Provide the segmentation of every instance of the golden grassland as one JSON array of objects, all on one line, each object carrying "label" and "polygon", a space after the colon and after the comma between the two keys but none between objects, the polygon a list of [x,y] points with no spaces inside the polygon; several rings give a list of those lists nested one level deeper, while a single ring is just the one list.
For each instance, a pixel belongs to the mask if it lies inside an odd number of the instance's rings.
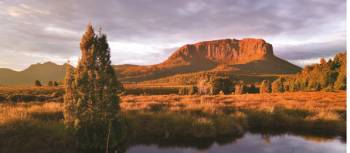
[{"label": "golden grassland", "polygon": [[[200,111],[207,113],[224,113],[223,111],[231,109],[237,110],[241,109],[244,110],[248,109],[262,111],[273,112],[275,108],[280,107],[287,109],[295,109],[307,111],[313,114],[307,118],[313,120],[319,119],[332,120],[339,120],[346,116],[339,112],[346,112],[346,92],[290,92],[288,93],[262,94],[227,95],[202,96],[200,95],[162,95],[136,96],[132,95],[126,96],[122,96],[120,105],[123,111],[155,111],[166,110],[167,112]],[[6,103],[0,104],[0,125],[10,121],[30,119],[37,114],[50,114],[62,112],[63,103],[57,102],[36,102],[31,103],[18,103],[14,104],[10,103]]]},{"label": "golden grassland", "polygon": [[215,112],[223,108],[246,109],[251,109],[267,111],[273,111],[274,108],[279,107],[283,107],[289,109],[298,109],[312,112],[323,119],[339,119],[335,112],[340,111],[346,111],[346,92],[340,91],[342,92],[290,92],[284,93],[262,94],[225,95],[204,96],[198,95],[180,95],[167,95],[145,96],[123,96],[121,106],[125,110],[134,110],[151,109],[157,105],[165,108],[170,111],[199,110],[210,112]]},{"label": "golden grassland", "polygon": [[[122,96],[120,105],[123,111],[152,111],[150,112],[165,110],[168,112],[201,111],[207,113],[226,113],[223,111],[246,109],[261,111],[273,112],[275,108],[282,107],[286,109],[295,109],[307,111],[313,114],[307,118],[313,120],[321,119],[328,120],[340,120],[344,117],[346,110],[346,92],[291,92],[287,93],[265,94],[224,95],[205,96],[197,95],[180,95],[162,95],[136,96],[132,95],[126,96]],[[7,122],[30,119],[36,116],[36,114],[58,114],[62,112],[63,103],[57,102],[34,102],[30,103],[18,103],[14,104],[10,103],[6,103],[0,104],[0,124],[4,124]]]},{"label": "golden grassland", "polygon": [[[6,97],[5,98],[9,95],[24,95],[28,97],[39,96],[46,96],[50,97],[54,96],[54,94],[61,96],[65,93],[64,92],[63,86],[54,87],[44,86],[36,87],[38,86],[29,86],[19,85],[17,86],[0,86],[0,103],[2,97]],[[180,85],[178,86],[174,85],[158,84],[154,84],[132,83],[125,83],[123,85],[125,89],[124,94],[133,95],[160,95],[173,94],[177,94],[180,88],[185,87],[189,87],[187,86]]]},{"label": "golden grassland", "polygon": [[[191,139],[192,142],[196,142],[206,140],[216,141],[219,137],[231,137],[230,141],[240,137],[246,132],[251,132],[276,134],[291,133],[301,135],[306,135],[330,137],[340,136],[346,142],[346,92],[295,92],[293,93],[262,94],[228,95],[202,96],[198,95],[186,96],[174,95],[132,96],[134,95],[121,96],[122,121],[125,125],[128,138],[127,142],[134,143],[145,141],[153,141],[178,140]],[[74,140],[72,136],[63,124],[63,102],[34,102],[0,103],[0,152],[74,152]]]}]

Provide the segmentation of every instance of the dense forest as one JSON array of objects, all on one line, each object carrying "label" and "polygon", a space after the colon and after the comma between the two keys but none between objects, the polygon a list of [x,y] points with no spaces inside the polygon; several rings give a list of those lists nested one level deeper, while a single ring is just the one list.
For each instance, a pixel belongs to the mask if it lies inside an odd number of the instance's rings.
[{"label": "dense forest", "polygon": [[338,53],[334,58],[327,61],[322,58],[319,64],[315,64],[307,66],[300,72],[294,77],[286,78],[279,78],[274,82],[275,86],[283,86],[283,88],[279,88],[278,92],[279,91],[318,91],[323,90],[327,91],[342,90],[346,90],[346,53]]}]

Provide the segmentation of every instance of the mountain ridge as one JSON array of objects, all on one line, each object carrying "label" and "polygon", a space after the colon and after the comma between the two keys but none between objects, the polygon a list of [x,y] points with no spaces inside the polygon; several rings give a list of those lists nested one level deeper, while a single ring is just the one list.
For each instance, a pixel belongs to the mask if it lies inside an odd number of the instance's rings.
[{"label": "mountain ridge", "polygon": [[[137,82],[157,79],[178,74],[202,72],[210,71],[227,72],[238,74],[294,74],[301,70],[301,68],[275,56],[273,52],[273,46],[262,39],[248,38],[239,40],[237,39],[223,39],[197,42],[197,43],[184,45],[176,50],[164,61],[158,64],[144,66],[142,65],[125,64],[113,66],[117,74],[119,80],[126,82]],[[34,80],[39,80],[44,83],[51,80],[60,81],[64,79],[66,64],[58,65],[52,62],[31,64],[29,67],[21,71],[11,71],[8,69],[0,68],[0,84],[33,84]]]},{"label": "mountain ridge", "polygon": [[245,69],[255,69],[258,73],[287,74],[291,74],[296,73],[302,69],[297,66],[279,58],[274,55],[272,45],[262,39],[246,38],[241,40],[235,39],[223,39],[207,41],[203,41],[192,44],[187,44],[181,47],[168,57],[168,59],[158,64],[143,66],[123,66],[125,67],[115,66],[115,68],[123,81],[142,81],[161,78],[179,73],[197,72],[214,70],[219,66],[223,65],[234,70],[235,73],[256,73]]},{"label": "mountain ridge", "polygon": [[48,62],[32,64],[27,68],[21,71],[16,71],[9,69],[4,68],[0,68],[0,85],[29,85],[34,84],[34,80],[39,80],[43,83],[45,84],[49,81],[62,81],[65,75],[66,65],[67,64],[59,65],[57,64],[50,61]]}]

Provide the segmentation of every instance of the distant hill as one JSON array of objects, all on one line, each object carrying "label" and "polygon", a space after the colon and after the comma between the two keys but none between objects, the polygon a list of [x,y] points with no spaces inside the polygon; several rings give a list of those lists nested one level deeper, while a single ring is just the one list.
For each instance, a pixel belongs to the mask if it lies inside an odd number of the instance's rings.
[{"label": "distant hill", "polygon": [[299,72],[301,68],[277,57],[273,53],[273,46],[261,39],[246,38],[248,39],[237,40],[235,39],[226,39],[209,41],[205,41],[193,44],[189,44],[181,47],[172,54],[167,60],[162,63],[148,66],[128,65],[120,65],[114,66],[117,72],[121,81],[141,81],[157,79],[180,73],[184,73],[204,71],[220,71],[231,72],[237,74],[293,74]]},{"label": "distant hill", "polygon": [[[292,74],[299,72],[301,68],[275,56],[274,54],[272,45],[261,39],[246,38],[241,40],[233,39],[225,39],[199,42],[194,44],[188,44],[181,47],[174,52],[168,59],[163,62],[158,64],[145,66],[126,64],[113,66],[118,76],[118,79],[123,82],[136,82],[154,80],[164,78],[173,78],[170,77],[178,74],[194,73],[201,72],[202,75],[205,72],[218,72],[231,75],[233,74],[243,76],[261,75]],[[17,72],[9,69],[0,68],[0,84],[10,85],[19,84],[33,84],[34,80],[39,80],[45,83],[50,80],[62,81],[65,75],[65,65],[58,65],[51,62],[47,62],[42,64],[35,64],[22,71]]]},{"label": "distant hill", "polygon": [[34,64],[22,71],[15,71],[8,69],[4,68],[0,68],[0,85],[33,85],[35,80],[40,80],[43,84],[47,84],[48,81],[62,81],[65,75],[65,73],[66,65],[58,65],[52,62],[46,62],[44,63],[40,63]]}]

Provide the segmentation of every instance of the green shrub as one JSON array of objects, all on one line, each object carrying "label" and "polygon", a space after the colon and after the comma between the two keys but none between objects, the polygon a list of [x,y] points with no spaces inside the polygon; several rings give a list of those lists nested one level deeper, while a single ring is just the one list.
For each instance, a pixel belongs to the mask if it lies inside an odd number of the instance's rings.
[{"label": "green shrub", "polygon": [[37,86],[42,86],[41,82],[39,80],[35,80],[34,85]]}]

